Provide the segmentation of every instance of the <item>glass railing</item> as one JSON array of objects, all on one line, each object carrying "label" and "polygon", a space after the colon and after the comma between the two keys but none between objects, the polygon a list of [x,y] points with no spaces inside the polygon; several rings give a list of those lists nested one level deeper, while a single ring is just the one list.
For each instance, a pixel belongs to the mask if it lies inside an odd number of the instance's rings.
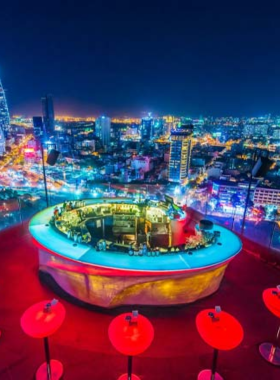
[{"label": "glass railing", "polygon": [[280,230],[277,219],[275,218],[272,220],[260,220],[256,218],[251,217],[247,215],[244,222],[244,226],[242,229],[243,219],[243,215],[236,215],[224,214],[213,212],[208,212],[205,218],[209,219],[215,223],[222,225],[231,230],[239,235],[256,243],[262,246],[273,249],[279,250],[279,256],[280,254]]},{"label": "glass railing", "polygon": [[[204,204],[204,207],[191,207],[205,215],[203,217],[210,220],[231,230],[239,235],[244,241],[248,241],[255,244],[256,249],[260,255],[264,252],[268,260],[280,262],[280,224],[276,217],[272,220],[259,219],[252,217],[248,213],[244,224],[244,228],[242,228],[243,215],[236,212],[228,213],[212,210]],[[39,211],[46,207],[46,198],[43,191],[33,191],[19,191],[15,197],[9,198],[10,194],[7,194],[7,199],[0,199],[0,231],[16,225],[20,225],[28,220]],[[49,206],[69,200],[76,200],[84,198],[91,198],[102,197],[102,193],[92,195],[89,191],[69,192],[49,191],[48,196]],[[149,184],[149,191],[153,192],[153,187]],[[161,189],[162,193],[165,191]]]},{"label": "glass railing", "polygon": [[[14,194],[9,191],[9,189],[5,189],[6,195],[3,190],[0,193],[2,199],[0,199],[0,231],[4,229],[9,228],[16,225],[19,225],[27,221],[34,215],[41,210],[47,207],[46,196],[42,192],[28,191],[17,191],[17,194]],[[78,199],[76,194],[67,193],[67,194],[50,191],[48,193],[48,202],[49,206],[55,205],[55,204],[63,202],[66,200],[74,200]]]}]

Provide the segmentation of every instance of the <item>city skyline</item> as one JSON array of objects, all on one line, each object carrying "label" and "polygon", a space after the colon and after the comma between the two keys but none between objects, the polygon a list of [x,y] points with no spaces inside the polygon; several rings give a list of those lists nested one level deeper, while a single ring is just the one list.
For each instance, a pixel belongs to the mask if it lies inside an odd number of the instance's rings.
[{"label": "city skyline", "polygon": [[90,0],[50,0],[46,2],[14,0],[1,4],[0,71],[0,276],[3,292],[0,305],[1,379],[45,379],[139,379],[160,380],[190,377],[200,379],[276,379],[280,364],[280,342],[274,319],[280,316],[280,182],[280,79],[279,73],[280,3],[275,1],[175,0],[110,1]]},{"label": "city skyline", "polygon": [[[25,4],[18,4],[17,11],[8,3],[3,3],[2,33],[0,37],[1,46],[5,52],[0,61],[0,75],[7,93],[9,108],[12,114],[27,113],[31,116],[36,115],[40,109],[40,98],[47,93],[53,94],[57,113],[65,113],[82,116],[103,114],[114,115],[128,114],[139,115],[143,111],[159,114],[198,115],[262,115],[267,113],[280,114],[280,101],[277,91],[280,81],[277,71],[280,55],[277,47],[280,35],[280,28],[278,24],[279,4],[257,4],[251,1],[244,2],[236,1],[233,6],[219,1],[212,3],[179,2],[171,5],[165,1],[149,3],[144,2],[132,8],[127,2],[104,4],[85,1],[79,9],[72,3],[65,4],[50,1],[46,10],[41,12],[39,3],[30,0],[28,8]],[[34,26],[32,33],[26,26],[26,19]]]},{"label": "city skyline", "polygon": [[[151,107],[146,107],[145,111],[140,107],[136,112],[128,109],[123,109],[123,112],[115,110],[111,112],[105,110],[105,108],[98,110],[86,112],[82,112],[84,108],[82,104],[76,104],[68,109],[70,111],[64,110],[69,106],[62,106],[67,102],[63,101],[57,101],[54,96],[54,105],[56,116],[55,118],[71,117],[76,118],[97,118],[101,116],[104,116],[112,118],[137,118],[139,119],[144,118],[151,114],[155,117],[162,117],[170,115],[180,118],[181,117],[188,117],[191,119],[207,118],[211,117],[216,118],[260,118],[270,116],[276,116],[280,115],[280,106],[278,112],[272,112],[269,108],[264,112],[257,111],[255,114],[251,113],[234,114],[212,113],[211,112],[207,114],[190,112],[184,114],[183,112],[177,113],[168,112],[169,107],[166,111],[156,112],[151,111]],[[42,100],[45,95],[41,93],[41,96],[32,103],[16,110],[9,103],[13,104],[6,94],[6,99],[10,112],[10,118],[15,117],[18,115],[31,118],[35,115],[42,115]],[[2,81],[2,86],[7,95],[6,86],[3,86],[3,79]],[[53,98],[53,94],[49,95]]]}]

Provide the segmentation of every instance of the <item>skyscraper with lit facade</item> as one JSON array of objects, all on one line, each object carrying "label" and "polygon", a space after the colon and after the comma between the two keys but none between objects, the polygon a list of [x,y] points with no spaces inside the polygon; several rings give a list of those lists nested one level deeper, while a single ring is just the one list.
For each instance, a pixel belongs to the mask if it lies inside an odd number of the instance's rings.
[{"label": "skyscraper with lit facade", "polygon": [[53,135],[54,131],[55,118],[53,102],[53,98],[52,95],[48,94],[44,97],[42,97],[42,112],[45,129],[48,136],[48,137],[52,135]]},{"label": "skyscraper with lit facade", "polygon": [[191,149],[193,129],[193,125],[182,125],[181,127],[171,131],[170,139],[171,139],[170,149],[169,168],[169,181],[178,183],[182,183],[188,176],[190,166],[191,154]]},{"label": "skyscraper with lit facade", "polygon": [[33,124],[34,136],[36,140],[39,140],[43,138],[44,134],[44,129],[43,118],[40,116],[34,116],[33,119]]},{"label": "skyscraper with lit facade", "polygon": [[3,156],[5,152],[5,140],[4,133],[1,127],[0,128],[0,156]]},{"label": "skyscraper with lit facade", "polygon": [[2,85],[1,80],[0,81],[0,128],[1,128],[6,138],[10,131],[10,120],[8,108],[6,99],[5,92]]},{"label": "skyscraper with lit facade", "polygon": [[97,138],[98,136],[102,143],[102,145],[106,148],[108,148],[110,144],[111,126],[111,120],[109,117],[101,116],[102,117],[97,118],[95,122],[95,131]]},{"label": "skyscraper with lit facade", "polygon": [[153,137],[153,131],[154,121],[151,115],[151,113],[149,113],[147,117],[143,118],[141,122],[140,129],[141,138],[143,139],[150,140],[151,137]]}]

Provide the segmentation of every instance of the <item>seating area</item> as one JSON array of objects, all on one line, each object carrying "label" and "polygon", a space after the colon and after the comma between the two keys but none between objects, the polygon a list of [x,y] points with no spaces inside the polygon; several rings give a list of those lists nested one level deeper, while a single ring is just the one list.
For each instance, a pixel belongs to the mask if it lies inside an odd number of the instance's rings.
[{"label": "seating area", "polygon": [[[196,317],[202,310],[213,308],[217,305],[237,319],[244,329],[244,337],[239,346],[232,350],[219,352],[218,365],[218,372],[224,379],[231,380],[259,379],[278,380],[280,376],[280,368],[272,365],[262,358],[259,352],[259,343],[274,341],[280,319],[267,309],[262,297],[264,289],[275,287],[279,282],[280,274],[278,269],[266,264],[256,257],[244,251],[230,263],[220,288],[215,294],[189,305],[178,307],[159,308],[147,307],[138,307],[139,312],[150,320],[154,328],[154,339],[147,351],[133,359],[133,372],[144,380],[186,379],[195,380],[200,372],[211,365],[214,350],[204,342],[196,328]],[[2,333],[0,340],[0,380],[32,379],[37,369],[45,359],[42,340],[32,339],[23,332],[20,325],[20,319],[25,310],[40,301],[57,297],[51,290],[39,281],[37,273],[38,265],[37,251],[25,225],[23,230],[19,227],[1,233],[0,252],[1,259],[0,274],[1,287],[0,326]],[[121,307],[108,311],[91,307],[83,307],[79,304],[73,304],[71,299],[60,292],[58,298],[67,311],[62,327],[50,339],[51,356],[64,364],[64,379],[73,380],[79,379],[114,380],[126,371],[127,359],[113,348],[108,335],[108,329],[113,319],[121,313],[131,311],[131,307]]]}]

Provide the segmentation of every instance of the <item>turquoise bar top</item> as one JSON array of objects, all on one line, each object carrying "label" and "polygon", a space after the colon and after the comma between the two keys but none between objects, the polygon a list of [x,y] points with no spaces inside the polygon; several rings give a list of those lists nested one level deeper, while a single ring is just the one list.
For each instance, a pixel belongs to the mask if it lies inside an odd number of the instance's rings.
[{"label": "turquoise bar top", "polygon": [[[47,249],[59,255],[69,259],[73,259],[82,263],[107,268],[131,271],[149,272],[158,271],[163,273],[180,271],[197,270],[212,266],[218,265],[228,261],[238,254],[242,248],[242,243],[238,236],[226,228],[216,225],[213,227],[215,231],[220,231],[220,236],[216,243],[206,248],[196,249],[192,250],[192,255],[185,252],[173,252],[156,256],[129,256],[127,252],[103,251],[96,251],[92,246],[79,243],[75,246],[73,240],[69,240],[66,236],[59,232],[53,227],[49,223],[54,211],[54,207],[50,207],[38,213],[32,218],[29,225],[29,229],[31,234],[35,240]],[[96,203],[101,203],[103,200],[97,199],[95,200],[85,201],[86,205]],[[117,200],[111,199],[115,204]],[[125,203],[133,203],[126,200]]]}]

